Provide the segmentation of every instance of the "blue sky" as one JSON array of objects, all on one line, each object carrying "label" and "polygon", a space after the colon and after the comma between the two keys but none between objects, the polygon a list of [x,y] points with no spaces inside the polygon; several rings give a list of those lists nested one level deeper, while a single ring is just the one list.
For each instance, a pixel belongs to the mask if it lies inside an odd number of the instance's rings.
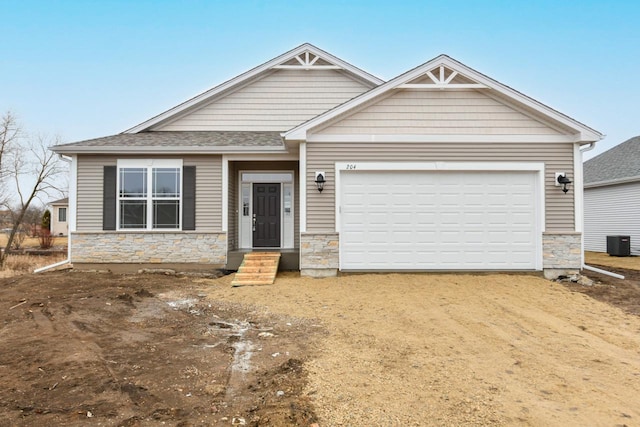
[{"label": "blue sky", "polygon": [[640,133],[640,89],[637,73],[640,68],[640,2],[636,1],[408,1],[183,1],[42,1],[0,0],[3,48],[0,57],[0,111],[13,110],[29,131],[61,135],[68,142],[119,133],[185,100],[307,41],[385,80],[444,53],[608,135],[589,156],[597,154]]}]

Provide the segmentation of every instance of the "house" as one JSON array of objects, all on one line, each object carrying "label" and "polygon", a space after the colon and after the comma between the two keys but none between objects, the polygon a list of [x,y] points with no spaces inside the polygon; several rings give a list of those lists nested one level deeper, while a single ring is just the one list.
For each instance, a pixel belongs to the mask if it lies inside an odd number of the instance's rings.
[{"label": "house", "polygon": [[[304,44],[119,134],[53,147],[54,151],[72,159],[69,223],[72,263],[78,268],[107,264],[237,268],[244,253],[263,248],[282,251],[285,268],[300,269],[302,275],[329,276],[341,271],[512,270],[544,271],[549,277],[582,268],[582,148],[603,138],[600,133],[443,54],[386,82],[312,45]],[[560,174],[573,181],[566,194],[556,179]]]},{"label": "house", "polygon": [[50,225],[50,231],[53,236],[66,236],[68,233],[68,218],[69,198],[63,198],[49,203],[49,210],[51,214]]},{"label": "house", "polygon": [[587,251],[606,252],[606,235],[619,235],[630,236],[631,250],[637,253],[640,246],[640,136],[636,136],[612,148],[589,160],[584,163],[584,182],[585,214],[584,246]]}]

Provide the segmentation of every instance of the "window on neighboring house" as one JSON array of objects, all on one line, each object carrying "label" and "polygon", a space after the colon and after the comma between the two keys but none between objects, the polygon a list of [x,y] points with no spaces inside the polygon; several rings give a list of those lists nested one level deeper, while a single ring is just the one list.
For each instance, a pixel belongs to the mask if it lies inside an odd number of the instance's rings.
[{"label": "window on neighboring house", "polygon": [[144,230],[167,229],[181,229],[181,178],[182,163],[178,160],[128,160],[118,160],[118,228],[128,230],[135,229]]},{"label": "window on neighboring house", "polygon": [[58,211],[58,222],[66,222],[67,220],[67,208],[59,208]]}]

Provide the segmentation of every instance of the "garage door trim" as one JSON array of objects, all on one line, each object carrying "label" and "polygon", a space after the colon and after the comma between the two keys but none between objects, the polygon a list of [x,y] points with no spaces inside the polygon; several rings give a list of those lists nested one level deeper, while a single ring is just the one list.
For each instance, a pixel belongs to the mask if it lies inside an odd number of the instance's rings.
[{"label": "garage door trim", "polygon": [[[535,173],[535,185],[534,189],[536,202],[535,233],[535,270],[542,270],[542,234],[545,230],[544,217],[545,213],[544,186],[544,163],[540,162],[336,162],[335,167],[335,219],[335,226],[336,232],[340,233],[341,223],[341,199],[342,195],[341,178],[341,173],[356,173],[360,171],[454,171],[493,171],[498,172],[527,171]],[[342,244],[340,244],[340,268],[342,271],[343,261]]]}]

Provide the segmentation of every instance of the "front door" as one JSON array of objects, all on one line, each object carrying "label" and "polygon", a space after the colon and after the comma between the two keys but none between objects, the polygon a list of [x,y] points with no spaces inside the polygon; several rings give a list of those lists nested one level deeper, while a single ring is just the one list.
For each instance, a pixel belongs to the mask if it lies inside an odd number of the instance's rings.
[{"label": "front door", "polygon": [[280,247],[280,223],[281,219],[280,212],[280,201],[281,183],[253,183],[253,247]]}]

